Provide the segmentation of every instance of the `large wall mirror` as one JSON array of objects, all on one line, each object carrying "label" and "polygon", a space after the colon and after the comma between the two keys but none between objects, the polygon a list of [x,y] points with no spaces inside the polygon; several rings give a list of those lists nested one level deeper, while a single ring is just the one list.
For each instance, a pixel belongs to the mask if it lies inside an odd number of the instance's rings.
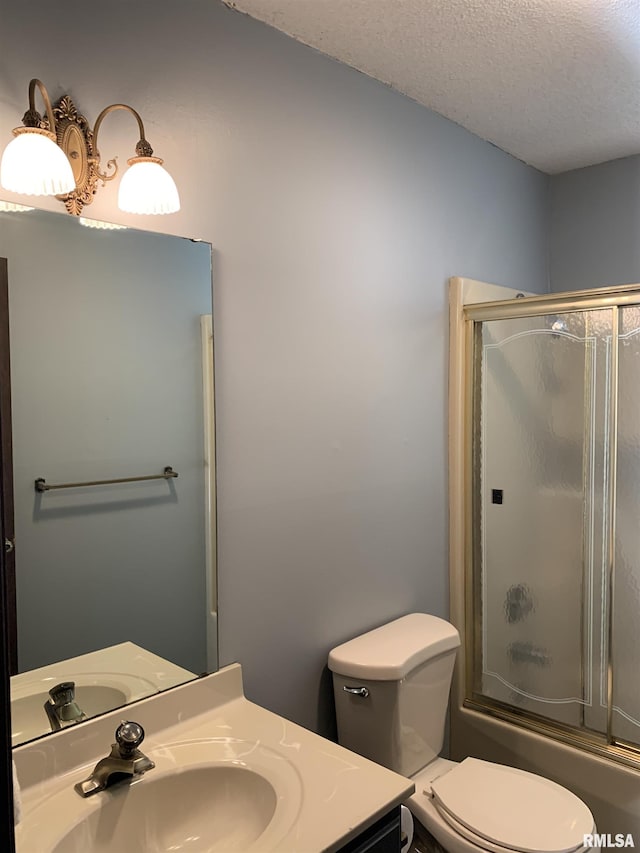
[{"label": "large wall mirror", "polygon": [[211,249],[206,243],[129,229],[109,230],[83,227],[75,217],[35,210],[26,212],[0,212],[0,257],[7,259],[7,287],[1,321],[9,335],[10,388],[3,375],[2,410],[11,417],[12,448],[2,450],[12,461],[12,477],[5,477],[4,507],[13,503],[13,519],[5,520],[8,572],[15,575],[15,609],[10,607],[12,731],[14,745],[114,708],[217,668],[215,558],[215,503]]}]

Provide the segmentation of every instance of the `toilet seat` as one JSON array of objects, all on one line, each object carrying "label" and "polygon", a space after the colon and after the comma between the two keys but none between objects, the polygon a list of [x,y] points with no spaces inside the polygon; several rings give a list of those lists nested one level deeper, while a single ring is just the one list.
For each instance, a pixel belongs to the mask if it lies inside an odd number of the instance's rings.
[{"label": "toilet seat", "polygon": [[481,848],[499,853],[507,850],[522,853],[576,853],[584,847],[584,835],[593,833],[594,821],[588,807],[577,797],[565,788],[543,777],[525,771],[472,758],[468,758],[448,772],[434,780],[430,786],[434,806],[442,818],[458,833]]},{"label": "toilet seat", "polygon": [[[474,847],[493,853],[514,853],[510,849],[498,843],[492,842],[473,833],[455,819],[450,814],[446,815],[436,807],[436,811],[444,820],[449,827],[462,838],[470,842]],[[571,852],[573,853],[585,853],[588,848],[581,844],[580,847]],[[595,832],[595,826],[591,828],[591,832]],[[592,853],[594,848],[589,848]]]}]

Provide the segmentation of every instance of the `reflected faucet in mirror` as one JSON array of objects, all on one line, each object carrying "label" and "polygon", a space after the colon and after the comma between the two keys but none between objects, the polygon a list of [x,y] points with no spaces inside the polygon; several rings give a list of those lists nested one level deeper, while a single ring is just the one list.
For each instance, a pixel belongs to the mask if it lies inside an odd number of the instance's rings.
[{"label": "reflected faucet in mirror", "polygon": [[52,731],[57,731],[65,726],[77,723],[86,719],[86,715],[80,708],[75,699],[75,685],[73,681],[59,683],[49,690],[49,698],[43,705]]}]

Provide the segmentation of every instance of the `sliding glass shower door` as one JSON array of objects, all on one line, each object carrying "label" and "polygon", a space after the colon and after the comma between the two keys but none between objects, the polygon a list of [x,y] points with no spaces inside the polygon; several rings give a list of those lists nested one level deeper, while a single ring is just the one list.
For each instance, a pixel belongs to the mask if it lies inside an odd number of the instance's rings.
[{"label": "sliding glass shower door", "polygon": [[473,625],[473,671],[469,680],[471,698],[509,713],[601,743],[640,744],[640,645],[636,638],[640,615],[640,306],[614,303],[611,297],[581,308],[579,300],[551,298],[545,314],[542,300],[515,300],[509,309],[473,321],[471,338],[473,342],[472,511],[473,544],[471,554],[470,590]]}]

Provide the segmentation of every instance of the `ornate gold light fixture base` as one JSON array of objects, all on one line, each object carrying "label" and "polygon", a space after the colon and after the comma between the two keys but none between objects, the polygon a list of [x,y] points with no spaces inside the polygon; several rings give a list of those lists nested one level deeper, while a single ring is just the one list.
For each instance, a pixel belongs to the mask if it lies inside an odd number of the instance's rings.
[{"label": "ornate gold light fixture base", "polygon": [[[61,147],[69,159],[76,184],[76,189],[68,194],[56,196],[62,201],[70,214],[79,216],[85,206],[91,204],[98,188],[98,180],[104,184],[116,176],[117,168],[115,159],[108,162],[107,168],[112,170],[109,175],[99,171],[99,154],[95,148],[94,133],[86,117],[79,113],[71,97],[64,94],[53,106],[53,114],[55,119],[57,144]],[[48,122],[45,118],[41,124],[48,127]]]}]

